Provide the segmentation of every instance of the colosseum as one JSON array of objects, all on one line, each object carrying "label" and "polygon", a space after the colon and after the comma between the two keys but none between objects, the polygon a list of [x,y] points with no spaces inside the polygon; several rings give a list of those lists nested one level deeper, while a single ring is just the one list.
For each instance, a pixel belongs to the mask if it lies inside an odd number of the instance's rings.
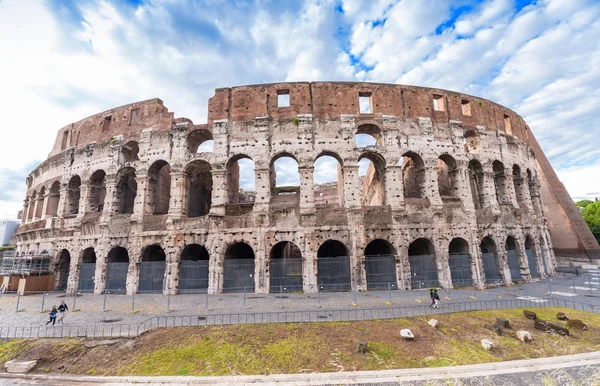
[{"label": "colosseum", "polygon": [[[252,291],[263,294],[274,288],[303,292],[474,286],[480,288],[499,282],[528,281],[554,274],[557,265],[597,261],[600,254],[596,243],[523,119],[511,110],[484,99],[446,90],[390,84],[331,82],[299,82],[256,85],[217,89],[209,101],[207,124],[196,124],[186,118],[175,118],[158,98],[114,108],[61,128],[48,158],[29,174],[21,224],[16,233],[16,258],[48,258],[53,288],[71,293],[76,291],[125,293],[154,292],[163,293]],[[296,175],[295,184],[279,184],[275,163],[285,160],[284,174]],[[326,158],[331,181],[319,182],[319,163]]]}]

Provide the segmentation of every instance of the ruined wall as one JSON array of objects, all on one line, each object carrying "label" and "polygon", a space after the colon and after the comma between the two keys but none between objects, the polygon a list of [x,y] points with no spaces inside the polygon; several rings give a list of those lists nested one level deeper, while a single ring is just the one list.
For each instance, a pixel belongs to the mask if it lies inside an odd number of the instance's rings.
[{"label": "ruined wall", "polygon": [[[164,259],[164,280],[160,291],[175,293],[182,288],[180,273],[184,248],[196,243],[208,251],[208,287],[211,292],[224,290],[227,269],[226,256],[250,257],[253,263],[251,280],[256,292],[268,291],[277,263],[272,253],[279,242],[290,242],[301,255],[301,287],[308,292],[316,292],[320,265],[328,256],[346,254],[350,263],[349,281],[354,289],[368,289],[370,277],[367,260],[374,249],[376,255],[393,256],[392,274],[398,288],[412,288],[411,245],[427,240],[433,261],[433,272],[442,287],[457,285],[453,272],[451,242],[459,238],[467,245],[473,286],[486,285],[480,243],[485,236],[493,239],[497,247],[497,266],[502,280],[512,282],[505,245],[508,237],[515,238],[521,279],[530,280],[532,271],[524,249],[529,239],[539,277],[552,273],[556,265],[541,200],[538,196],[540,176],[527,139],[525,122],[512,111],[483,99],[443,90],[384,84],[319,82],[315,83],[282,83],[218,89],[209,101],[208,124],[197,125],[185,118],[174,119],[158,99],[127,105],[90,117],[61,129],[49,158],[30,174],[22,224],[17,233],[18,254],[31,254],[45,249],[54,253],[56,266],[70,266],[68,292],[77,289],[85,249],[93,248],[96,257],[93,290],[101,293],[107,286],[107,264],[115,262],[110,252],[121,246],[127,251],[127,293],[140,290],[140,267],[149,262]],[[333,156],[340,164],[338,181],[340,204],[324,204],[314,181],[314,162],[322,155]],[[301,185],[288,190],[273,187],[273,161],[284,155],[297,161]],[[256,191],[240,194],[236,181],[239,172],[236,162],[247,157],[254,162]],[[452,166],[440,195],[437,170],[440,159]],[[356,147],[355,135],[366,132],[377,138],[376,146]],[[367,174],[363,190],[357,164],[364,157],[375,165]],[[212,153],[195,151],[205,140],[215,140]],[[327,255],[318,256],[332,239],[340,244]],[[367,98],[371,110],[361,114],[358,98]],[[50,192],[59,190],[59,202],[50,206]],[[406,194],[410,184],[416,184],[417,195]],[[289,105],[280,106],[280,94],[288,97]],[[480,171],[473,173],[472,162],[478,163]],[[333,189],[324,189],[324,197],[330,197]],[[251,249],[238,248],[243,242]],[[477,173],[478,183],[471,183]]]}]

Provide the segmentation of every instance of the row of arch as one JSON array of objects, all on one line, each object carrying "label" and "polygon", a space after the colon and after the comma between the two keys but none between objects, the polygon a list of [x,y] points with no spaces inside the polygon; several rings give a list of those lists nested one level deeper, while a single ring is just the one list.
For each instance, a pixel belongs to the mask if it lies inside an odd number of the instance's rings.
[{"label": "row of arch", "polygon": [[[78,267],[70,267],[70,253],[65,249],[61,251],[56,265],[57,279],[57,289],[66,289],[69,272],[78,272],[76,287],[78,291],[95,291],[96,275],[102,274],[108,291],[115,293],[126,293],[128,280],[137,277],[137,292],[163,292],[167,257],[161,245],[153,244],[143,249],[140,262],[132,265],[127,249],[119,246],[111,248],[106,257],[106,270],[99,270],[96,266],[96,255],[93,247],[84,250]],[[317,283],[320,291],[346,291],[352,289],[352,264],[347,248],[342,242],[330,239],[321,244],[317,252]],[[385,289],[402,285],[398,279],[398,266],[400,262],[395,248],[387,240],[375,239],[367,245],[360,260],[363,268],[367,290]],[[269,288],[273,290],[302,291],[304,287],[303,257],[300,248],[291,241],[280,241],[271,248],[268,261],[269,275]],[[224,292],[254,291],[255,283],[255,253],[251,246],[243,242],[231,244],[226,250],[224,257],[222,282],[216,285]],[[210,282],[210,254],[204,246],[197,244],[189,244],[182,250],[178,264],[175,286],[180,293],[208,291]],[[505,268],[494,240],[488,236],[480,242],[485,282],[489,284],[503,280],[522,281],[521,273],[523,265],[520,261],[516,238],[508,236],[504,244],[510,276],[506,277]],[[408,246],[408,259],[411,288],[439,287],[440,260],[436,259],[434,246],[428,238],[418,238]],[[453,238],[448,247],[448,266],[453,287],[476,286],[476,262],[472,257],[468,242],[462,238]],[[525,240],[526,259],[531,278],[539,277],[534,241],[528,235]],[[550,273],[544,252],[543,240],[540,240],[540,256],[544,275]]]}]

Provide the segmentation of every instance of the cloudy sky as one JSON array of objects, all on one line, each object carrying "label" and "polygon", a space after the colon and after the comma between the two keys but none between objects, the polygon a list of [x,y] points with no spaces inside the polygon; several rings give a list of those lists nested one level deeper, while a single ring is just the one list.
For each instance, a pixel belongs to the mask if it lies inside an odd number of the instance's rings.
[{"label": "cloudy sky", "polygon": [[[445,88],[484,97],[514,109],[526,119],[573,197],[600,196],[600,119],[600,2],[596,0],[272,0],[204,0],[200,1],[150,0],[110,1],[88,0],[0,0],[0,127],[3,145],[0,154],[0,218],[15,217],[24,197],[26,174],[47,157],[59,128],[97,112],[147,98],[160,97],[171,111],[200,123],[206,121],[207,101],[217,87],[280,81],[347,80],[399,83]],[[333,168],[325,164],[323,173]]]}]

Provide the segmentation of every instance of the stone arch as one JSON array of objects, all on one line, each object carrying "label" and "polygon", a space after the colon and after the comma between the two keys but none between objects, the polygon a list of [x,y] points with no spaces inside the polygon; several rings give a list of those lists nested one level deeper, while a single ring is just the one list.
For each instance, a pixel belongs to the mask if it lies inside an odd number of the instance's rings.
[{"label": "stone arch", "polygon": [[507,236],[505,244],[505,249],[507,254],[508,264],[511,276],[512,281],[522,280],[520,268],[517,243],[516,239],[512,236]]},{"label": "stone arch", "polygon": [[145,293],[162,293],[164,288],[164,280],[166,264],[166,255],[162,247],[158,244],[152,244],[144,248],[141,256],[139,285],[138,292]]},{"label": "stone arch", "polygon": [[442,197],[458,197],[460,187],[458,170],[456,160],[448,154],[443,154],[438,158],[437,167],[438,187],[439,195]]},{"label": "stone arch", "polygon": [[299,164],[297,158],[290,153],[282,152],[272,157],[269,168],[270,176],[271,200],[275,199],[277,201],[282,200],[287,202],[291,196],[292,200],[299,202],[300,190],[300,183]]},{"label": "stone arch", "polygon": [[79,276],[78,291],[83,292],[94,292],[95,282],[96,258],[95,251],[93,247],[89,247],[84,249],[81,255],[81,260],[79,270]]},{"label": "stone arch", "polygon": [[157,160],[152,164],[148,170],[147,191],[146,210],[146,214],[158,215],[167,214],[169,210],[171,189],[171,168],[168,162],[161,160]]},{"label": "stone arch", "polygon": [[366,246],[364,251],[367,288],[369,290],[395,288],[397,281],[395,257],[396,255],[396,250],[392,244],[388,241],[383,239],[374,239]]},{"label": "stone arch", "polygon": [[58,212],[58,208],[60,199],[60,185],[59,181],[56,181],[51,185],[48,197],[48,201],[46,209],[46,215],[51,217],[57,216]]},{"label": "stone arch", "polygon": [[499,204],[510,204],[510,198],[508,192],[508,188],[505,173],[505,168],[503,163],[497,160],[492,162],[492,167],[494,175],[494,181],[496,196],[497,200]]},{"label": "stone arch", "polygon": [[134,209],[135,200],[137,192],[136,170],[131,167],[124,167],[119,170],[116,177],[117,183],[115,193],[116,209],[116,213],[125,214],[132,214]]},{"label": "stone arch", "polygon": [[57,263],[55,267],[55,271],[56,277],[55,286],[56,290],[61,291],[66,290],[68,285],[71,260],[70,252],[66,249],[62,249],[59,254],[57,258]]},{"label": "stone arch", "polygon": [[399,161],[399,165],[402,167],[402,175],[404,190],[404,198],[426,198],[425,182],[426,178],[425,169],[425,165],[422,158],[415,152],[410,151],[403,154]]},{"label": "stone arch", "polygon": [[531,278],[538,278],[539,276],[538,272],[536,259],[535,244],[532,237],[528,234],[525,239],[525,250],[530,271]]},{"label": "stone arch", "polygon": [[270,251],[269,256],[270,288],[272,292],[278,292],[282,290],[287,292],[302,291],[303,287],[302,254],[300,249],[295,243],[288,241],[280,241],[273,246]]},{"label": "stone arch", "polygon": [[[359,168],[359,176],[361,180],[361,192],[360,197],[362,206],[380,206],[385,204],[385,175],[386,165],[384,157],[377,153],[371,152],[366,152],[360,155],[358,162]],[[361,174],[363,167],[365,169],[362,175]],[[367,160],[366,164],[362,161]]]},{"label": "stone arch", "polygon": [[319,291],[347,291],[351,289],[350,259],[347,247],[340,241],[329,239],[322,243],[317,252],[317,282],[319,287]]},{"label": "stone arch", "polygon": [[315,158],[313,175],[314,187],[314,198],[315,206],[344,206],[343,170],[343,161],[338,154],[330,151],[323,151]]},{"label": "stone arch", "polygon": [[107,253],[107,265],[106,290],[112,293],[126,293],[126,284],[129,265],[129,255],[127,249],[120,246],[115,246]]},{"label": "stone arch", "polygon": [[187,143],[188,151],[193,154],[197,153],[212,152],[214,144],[214,139],[211,131],[207,129],[197,129],[192,131],[188,134],[186,139]]},{"label": "stone arch", "polygon": [[474,285],[472,274],[471,265],[471,259],[469,247],[469,243],[463,238],[458,237],[451,240],[448,248],[449,254],[449,265],[453,287],[462,287]]},{"label": "stone arch", "polygon": [[81,186],[81,178],[77,175],[72,176],[67,185],[67,200],[66,211],[65,211],[67,215],[76,215],[79,211],[80,192]]},{"label": "stone arch", "polygon": [[469,168],[469,180],[472,198],[476,210],[477,209],[483,209],[485,205],[484,197],[485,181],[485,177],[481,163],[477,159],[472,159],[469,163],[468,170]]},{"label": "stone arch", "polygon": [[487,284],[497,283],[501,280],[500,274],[500,270],[498,258],[498,253],[496,244],[493,238],[489,236],[485,236],[482,240],[480,244],[480,249],[482,254],[484,273],[485,279]]},{"label": "stone arch", "polygon": [[[255,175],[254,171],[255,165],[251,157],[244,154],[237,154],[228,160],[226,169],[227,173],[229,203],[254,203],[255,195]],[[244,160],[249,160],[247,168],[251,167],[252,171],[247,171],[248,176],[244,177],[240,171],[240,161]],[[251,172],[252,174],[252,181],[247,181],[249,188],[244,189],[242,181],[243,178],[249,178]]]},{"label": "stone arch", "polygon": [[129,141],[123,145],[121,149],[121,154],[122,152],[124,162],[128,163],[131,162],[138,161],[139,159],[139,143],[136,141]]},{"label": "stone arch", "polygon": [[92,175],[90,179],[89,202],[89,207],[91,212],[102,212],[104,208],[105,199],[106,195],[106,174],[104,170],[96,170]]},{"label": "stone arch", "polygon": [[235,242],[227,247],[224,257],[223,264],[223,292],[254,292],[255,280],[255,256],[254,251],[250,245],[244,242]]},{"label": "stone arch", "polygon": [[408,252],[411,276],[411,284],[413,289],[439,286],[437,267],[435,257],[435,250],[433,245],[429,239],[425,238],[418,238],[409,245]]},{"label": "stone arch", "polygon": [[208,250],[203,245],[195,244],[187,244],[181,253],[179,264],[179,293],[197,293],[207,291],[209,286],[209,262],[210,258]]},{"label": "stone arch", "polygon": [[34,218],[37,219],[41,219],[42,217],[43,209],[43,205],[46,193],[46,190],[44,186],[42,186],[37,197],[37,204],[35,208],[35,214]]},{"label": "stone arch", "polygon": [[198,217],[207,215],[210,211],[212,202],[212,197],[213,181],[211,167],[209,163],[203,160],[195,160],[188,164],[185,169],[186,191],[186,215],[189,217]]},{"label": "stone arch", "polygon": [[[366,123],[358,126],[356,130],[355,137],[355,142],[357,148],[368,146],[383,146],[383,140],[382,131],[380,127],[372,123]],[[369,141],[368,137],[373,138]]]}]

